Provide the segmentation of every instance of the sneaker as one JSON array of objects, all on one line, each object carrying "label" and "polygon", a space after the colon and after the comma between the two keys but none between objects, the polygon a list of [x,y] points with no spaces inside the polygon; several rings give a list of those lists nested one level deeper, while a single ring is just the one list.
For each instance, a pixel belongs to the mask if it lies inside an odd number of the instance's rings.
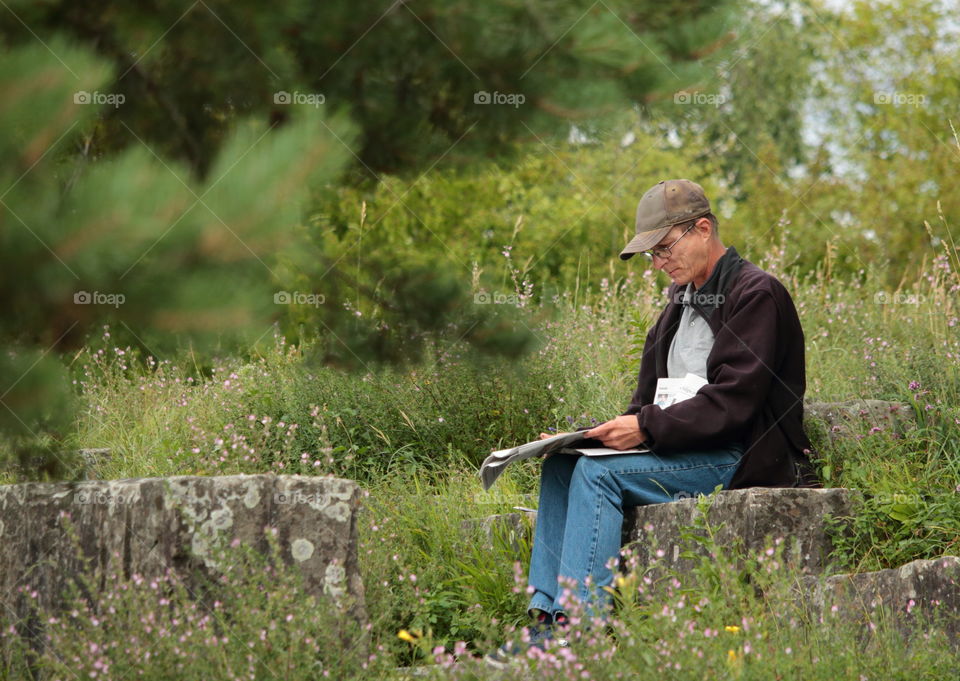
[{"label": "sneaker", "polygon": [[507,642],[495,651],[483,657],[486,663],[496,668],[504,668],[519,658],[524,657],[531,648],[545,650],[549,647],[560,648],[569,647],[569,643],[566,637],[562,636],[563,631],[566,627],[566,615],[558,616],[555,622],[548,613],[540,613],[537,617],[537,624],[526,628],[526,634],[520,642]]}]

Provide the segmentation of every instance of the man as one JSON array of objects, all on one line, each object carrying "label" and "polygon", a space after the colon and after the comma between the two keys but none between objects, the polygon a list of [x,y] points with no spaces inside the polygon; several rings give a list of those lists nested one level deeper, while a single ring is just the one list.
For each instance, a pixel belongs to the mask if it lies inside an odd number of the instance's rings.
[{"label": "man", "polygon": [[[613,449],[648,447],[652,453],[597,457],[557,455],[543,461],[539,509],[529,575],[532,594],[528,610],[538,623],[528,631],[532,645],[540,647],[566,625],[565,598],[560,582],[573,580],[575,597],[587,605],[588,612],[602,617],[610,599],[605,589],[614,581],[611,567],[619,553],[624,507],[672,501],[678,497],[710,493],[716,488],[815,485],[807,454],[811,448],[802,426],[805,373],[803,333],[791,296],[777,279],[740,257],[733,247],[725,248],[719,237],[717,220],[701,187],[690,180],[663,180],[644,194],[637,207],[636,234],[619,256],[625,260],[641,252],[670,277],[669,302],[646,337],[637,388],[625,413],[583,433]],[[663,409],[653,402],[658,378],[683,378],[689,371],[709,381],[694,397]],[[506,646],[491,657],[493,663],[523,651],[523,646]]]}]

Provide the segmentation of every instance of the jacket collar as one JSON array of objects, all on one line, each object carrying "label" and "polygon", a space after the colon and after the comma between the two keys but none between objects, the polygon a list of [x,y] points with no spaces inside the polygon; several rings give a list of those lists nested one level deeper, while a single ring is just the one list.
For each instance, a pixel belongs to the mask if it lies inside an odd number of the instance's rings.
[{"label": "jacket collar", "polygon": [[707,322],[724,302],[724,298],[743,265],[744,260],[731,245],[717,261],[710,276],[701,288],[694,288],[692,284],[688,286],[688,294],[681,298],[682,302],[691,305]]},{"label": "jacket collar", "polygon": [[656,342],[655,354],[658,376],[667,376],[667,356],[671,342],[677,330],[684,304],[688,304],[708,322],[713,333],[717,334],[721,326],[720,315],[713,315],[724,303],[729,292],[734,285],[742,268],[747,261],[740,257],[732,245],[717,262],[710,276],[701,288],[694,292],[687,303],[684,295],[685,287],[672,286],[670,290],[672,304],[668,304],[663,320],[663,330]]}]

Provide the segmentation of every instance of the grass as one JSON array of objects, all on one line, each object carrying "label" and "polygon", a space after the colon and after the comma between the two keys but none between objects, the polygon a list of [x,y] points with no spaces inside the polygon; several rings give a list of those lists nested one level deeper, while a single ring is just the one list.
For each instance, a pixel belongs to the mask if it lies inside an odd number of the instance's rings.
[{"label": "grass", "polygon": [[[335,661],[325,669],[338,678],[389,676],[396,666],[428,664],[437,678],[494,678],[467,658],[500,643],[504,629],[521,623],[526,596],[523,583],[529,552],[528,539],[499,536],[488,546],[473,520],[528,505],[537,488],[537,464],[526,462],[505,473],[491,493],[482,493],[475,467],[490,449],[528,439],[544,429],[585,425],[621,412],[632,392],[643,333],[660,308],[663,284],[646,274],[527,304],[525,321],[542,340],[538,351],[515,363],[472,356],[460,346],[436,344],[421,365],[402,367],[371,366],[357,375],[311,364],[309,343],[295,348],[278,339],[259,355],[221,358],[201,367],[189,358],[150,358],[113,343],[107,331],[72,362],[82,407],[70,447],[110,447],[111,454],[94,473],[107,478],[181,474],[279,473],[330,474],[357,479],[370,493],[361,521],[359,550],[371,620],[372,658]],[[856,436],[819,448],[817,464],[830,486],[858,487],[867,499],[835,556],[850,570],[876,569],[960,551],[960,362],[960,284],[955,250],[946,250],[905,277],[898,290],[885,289],[875,271],[834,277],[828,256],[819,270],[803,276],[792,269],[785,248],[759,260],[792,290],[806,331],[809,400],[830,401],[867,397],[908,403],[917,421],[905,434],[876,430],[864,423]],[[796,576],[758,564],[751,586],[716,572],[716,562],[655,591],[637,572],[609,636],[585,640],[573,656],[533,661],[542,677],[657,678],[938,678],[960,660],[944,652],[936,633],[922,632],[908,647],[878,614],[869,633],[842,617],[818,622],[787,605]],[[137,622],[119,619],[113,627],[74,627],[57,634],[57,646],[88,663],[97,657],[79,652],[94,643],[117,675],[123,666],[118,657]],[[224,663],[203,668],[226,678],[244,661],[243,647],[224,649]],[[256,635],[280,613],[233,622],[242,637]],[[14,678],[22,666],[8,638],[0,678]],[[288,588],[280,578],[240,586],[247,595]],[[289,678],[307,677],[307,649],[298,648]],[[175,670],[177,652],[161,646],[156,669]],[[117,613],[156,610],[149,601],[122,601]],[[317,642],[321,623],[310,620],[300,634]],[[278,641],[260,651],[273,661],[289,640]],[[245,669],[237,678],[271,678],[266,668]],[[63,673],[54,658],[43,663]]]}]

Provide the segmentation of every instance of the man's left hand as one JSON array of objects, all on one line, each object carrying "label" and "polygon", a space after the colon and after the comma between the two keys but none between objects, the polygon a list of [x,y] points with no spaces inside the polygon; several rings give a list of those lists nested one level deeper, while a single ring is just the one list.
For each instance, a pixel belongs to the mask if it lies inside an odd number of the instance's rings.
[{"label": "man's left hand", "polygon": [[601,440],[607,448],[623,450],[633,448],[643,443],[647,438],[647,434],[640,429],[636,415],[623,415],[617,417],[583,433],[585,437]]}]

